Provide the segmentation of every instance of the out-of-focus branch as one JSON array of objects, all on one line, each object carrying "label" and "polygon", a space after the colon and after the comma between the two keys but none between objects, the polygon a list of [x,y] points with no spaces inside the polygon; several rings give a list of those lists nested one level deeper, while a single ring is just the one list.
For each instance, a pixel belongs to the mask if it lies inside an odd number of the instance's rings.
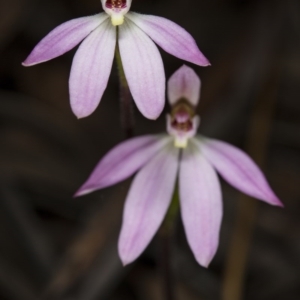
[{"label": "out-of-focus branch", "polygon": [[[258,204],[257,200],[243,194],[240,194],[237,214],[237,218],[233,235],[229,251],[225,269],[223,288],[223,300],[238,300],[243,299],[243,294],[248,255],[255,225],[256,215]],[[267,156],[267,151],[269,138],[276,101],[277,95],[277,90],[279,78],[279,67],[275,70],[271,70],[271,74],[269,80],[264,86],[261,94],[258,98],[250,121],[246,144],[246,149],[249,154],[261,168],[264,164]]]}]

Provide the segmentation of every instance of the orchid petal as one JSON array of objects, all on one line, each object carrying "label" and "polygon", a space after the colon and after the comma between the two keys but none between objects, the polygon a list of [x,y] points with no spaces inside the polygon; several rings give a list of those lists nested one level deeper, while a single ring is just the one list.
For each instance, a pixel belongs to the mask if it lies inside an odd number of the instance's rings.
[{"label": "orchid petal", "polygon": [[197,261],[202,266],[207,267],[215,254],[218,246],[219,238],[219,234],[222,216],[222,204],[220,184],[215,171],[205,158],[196,147],[191,140],[188,147],[184,149],[180,165],[179,176],[179,189],[181,209],[181,214],[188,242]]},{"label": "orchid petal", "polygon": [[63,54],[75,47],[78,44],[92,31],[108,18],[108,17],[105,13],[101,13],[93,16],[77,18],[64,23],[57,27],[53,30],[45,37],[39,42],[27,58],[23,63],[24,66],[30,66],[50,60]]},{"label": "orchid petal", "polygon": [[201,138],[201,142],[198,142],[198,146],[200,150],[210,162],[213,166],[228,183],[244,193],[273,205],[282,206],[282,204],[270,187],[265,177],[259,168],[249,156],[239,149],[227,143],[213,139]]},{"label": "orchid petal", "polygon": [[138,26],[148,35],[152,38],[151,39],[167,52],[174,56],[201,66],[206,66],[211,65],[207,59],[201,52],[192,36],[184,29],[175,23],[167,19],[160,17],[149,15],[144,15],[130,12],[125,16],[134,22]]},{"label": "orchid petal", "polygon": [[155,119],[159,116],[163,109],[165,101],[165,77],[162,59],[157,48],[150,38],[145,33],[129,20],[125,19],[124,25],[119,26],[119,44],[121,57],[124,70],[132,96],[138,108],[144,116],[150,119]]},{"label": "orchid petal", "polygon": [[173,147],[171,141],[164,149],[151,159],[151,161],[138,173],[133,182],[126,200],[123,217],[123,222],[119,240],[119,254],[124,265],[132,262],[140,255],[149,243],[160,226],[170,204],[175,184],[178,165],[178,158],[179,150]]},{"label": "orchid petal", "polygon": [[109,20],[106,20],[92,33],[85,39],[78,49],[74,57],[70,75],[69,85],[70,87],[70,100],[72,109],[74,113],[78,118],[82,118],[88,116],[95,110],[99,103],[107,85],[113,61],[116,42],[116,28],[112,26]]},{"label": "orchid petal", "polygon": [[168,82],[168,93],[169,103],[172,105],[182,98],[186,99],[189,103],[195,106],[198,104],[200,95],[200,89],[201,83],[199,78],[192,68],[184,65],[176,71],[170,78]]},{"label": "orchid petal", "polygon": [[170,138],[157,135],[149,135],[130,139],[118,145],[105,155],[103,159],[97,165],[88,179],[80,188],[74,196],[79,196],[87,194],[99,189],[113,185],[129,177],[133,174],[149,161],[165,144],[169,142]]}]

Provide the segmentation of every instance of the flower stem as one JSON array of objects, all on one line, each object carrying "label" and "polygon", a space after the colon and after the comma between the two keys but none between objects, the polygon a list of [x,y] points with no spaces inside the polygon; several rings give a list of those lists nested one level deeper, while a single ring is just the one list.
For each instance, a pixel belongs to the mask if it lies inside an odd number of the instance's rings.
[{"label": "flower stem", "polygon": [[178,189],[176,186],[171,203],[163,224],[160,231],[161,249],[161,270],[163,278],[164,291],[165,299],[168,300],[175,300],[174,285],[174,280],[172,272],[171,261],[172,256],[171,245],[173,233],[174,226],[174,222],[177,215],[179,208],[179,204]]},{"label": "flower stem", "polygon": [[132,103],[132,99],[128,84],[126,78],[123,67],[119,49],[119,47],[117,44],[116,49],[116,54],[115,54],[118,71],[119,76],[120,88],[120,99],[121,121],[121,126],[123,127],[125,134],[126,138],[129,138],[133,136],[134,120],[133,108]]}]

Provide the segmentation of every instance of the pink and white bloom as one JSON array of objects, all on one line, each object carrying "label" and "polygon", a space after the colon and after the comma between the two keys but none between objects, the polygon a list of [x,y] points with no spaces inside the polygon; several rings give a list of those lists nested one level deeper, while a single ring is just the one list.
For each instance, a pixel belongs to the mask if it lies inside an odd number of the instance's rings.
[{"label": "pink and white bloom", "polygon": [[74,57],[69,80],[69,86],[71,107],[75,115],[80,118],[90,115],[97,107],[106,88],[112,66],[117,41],[126,78],[133,98],[138,108],[144,116],[150,119],[156,119],[163,109],[165,101],[165,74],[161,56],[154,42],[167,52],[179,58],[201,66],[208,66],[209,62],[198,48],[195,41],[190,34],[181,27],[173,22],[161,17],[146,15],[130,12],[131,0],[101,0],[105,12],[92,16],[79,18],[71,20],[58,26],[40,41],[23,63],[24,66],[30,66],[50,60],[61,55],[70,50],[83,41]]},{"label": "pink and white bloom", "polygon": [[188,242],[198,263],[203,266],[207,267],[214,256],[218,246],[220,228],[222,217],[222,195],[217,172],[230,184],[244,193],[275,206],[282,206],[281,202],[270,188],[264,175],[248,155],[239,149],[225,142],[204,137],[196,134],[199,123],[199,117],[194,115],[194,107],[198,104],[200,88],[200,80],[193,70],[187,66],[183,66],[171,77],[168,83],[168,90],[169,100],[173,107],[171,115],[167,119],[167,128],[170,135],[149,135],[130,139],[120,144],[110,151],[98,164],[88,179],[75,195],[80,196],[102,188],[108,187],[129,177],[138,171],[129,190],[125,204],[122,227],[119,239],[119,254],[124,265],[134,261],[145,249],[162,223],[170,204],[177,176],[178,176],[181,214]]}]

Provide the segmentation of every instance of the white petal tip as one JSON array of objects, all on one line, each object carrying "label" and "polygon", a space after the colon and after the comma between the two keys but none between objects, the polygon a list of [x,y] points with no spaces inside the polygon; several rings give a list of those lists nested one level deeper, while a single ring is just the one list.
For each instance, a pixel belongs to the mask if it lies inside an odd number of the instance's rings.
[{"label": "white petal tip", "polygon": [[40,61],[30,60],[29,57],[24,61],[23,60],[22,64],[24,67],[28,67],[36,65],[41,63],[45,61]]},{"label": "white petal tip", "polygon": [[157,105],[156,109],[151,111],[140,110],[144,117],[145,117],[151,120],[157,120],[161,114],[164,109],[165,100],[164,96],[162,99],[164,99],[159,103],[163,103],[158,105]]},{"label": "white petal tip", "polygon": [[84,193],[78,192],[76,192],[73,196],[73,198],[76,198],[84,195]]},{"label": "white petal tip", "polygon": [[74,198],[86,195],[94,191],[96,189],[85,189],[81,188],[74,194],[73,198]]},{"label": "white petal tip", "polygon": [[92,105],[84,101],[84,100],[88,99],[86,97],[82,97],[82,99],[78,99],[78,97],[76,97],[72,96],[71,87],[70,89],[70,101],[71,107],[73,114],[78,118],[76,119],[81,119],[89,116],[95,111],[98,105]]},{"label": "white petal tip", "polygon": [[[162,97],[161,97],[159,102],[155,104],[152,105],[152,107],[145,107],[138,105],[138,102],[134,99],[136,103],[139,110],[143,116],[150,120],[157,120],[161,114],[164,109],[165,101],[165,96],[164,96]],[[153,103],[152,99],[147,99],[150,100],[148,101]]]},{"label": "white petal tip", "polygon": [[153,121],[157,120],[159,116],[154,116],[156,117],[149,116],[151,117],[146,117],[150,120],[154,120]]},{"label": "white petal tip", "polygon": [[123,266],[124,267],[125,267],[134,261],[134,259],[130,259],[127,257],[123,257],[119,254],[121,262]]},{"label": "white petal tip", "polygon": [[263,198],[262,196],[261,200],[267,203],[268,204],[279,207],[284,207],[284,205],[279,199],[272,191],[270,196],[269,194],[268,197]]},{"label": "white petal tip", "polygon": [[37,64],[39,64],[39,62],[31,62],[27,60],[26,59],[23,63],[22,61],[22,66],[27,67],[33,66]]},{"label": "white petal tip", "polygon": [[202,60],[198,63],[199,66],[208,67],[206,66],[211,66],[211,63],[207,60]]},{"label": "white petal tip", "polygon": [[284,204],[278,199],[277,198],[274,202],[273,200],[273,205],[276,206],[283,208],[284,208]]},{"label": "white petal tip", "polygon": [[125,261],[121,260],[123,267],[125,267],[129,264],[131,263],[129,261]]},{"label": "white petal tip", "polygon": [[198,263],[204,268],[208,268],[209,267],[209,263],[200,263],[202,264]]},{"label": "white petal tip", "polygon": [[207,268],[208,268],[210,264],[212,259],[202,259],[204,258],[198,259],[200,258],[195,257],[196,260],[202,267]]},{"label": "white petal tip", "polygon": [[89,116],[91,113],[87,113],[79,112],[81,113],[74,112],[74,109],[73,112],[74,114],[78,120],[81,119],[82,119]]},{"label": "white petal tip", "polygon": [[280,200],[276,199],[270,199],[272,200],[266,199],[259,199],[261,200],[267,204],[277,207],[284,208],[284,205]]},{"label": "white petal tip", "polygon": [[76,198],[84,195],[85,194],[80,191],[77,191],[73,196],[73,198]]},{"label": "white petal tip", "polygon": [[142,113],[142,115],[146,118],[150,120],[154,120],[153,121],[157,120],[161,113],[161,111],[159,114],[155,114],[154,116],[154,114]]},{"label": "white petal tip", "polygon": [[210,66],[211,66],[211,64],[209,60],[205,57],[201,55],[198,55],[194,56],[187,60],[188,61],[199,66],[205,67]]}]

